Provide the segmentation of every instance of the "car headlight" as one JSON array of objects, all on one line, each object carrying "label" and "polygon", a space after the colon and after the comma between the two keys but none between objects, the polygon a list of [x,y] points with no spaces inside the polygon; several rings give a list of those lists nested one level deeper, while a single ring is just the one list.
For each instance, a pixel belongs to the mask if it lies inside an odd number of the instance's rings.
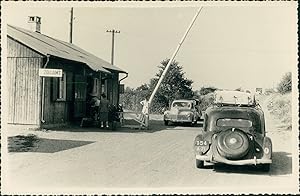
[{"label": "car headlight", "polygon": [[267,154],[271,153],[270,152],[270,149],[267,147],[264,148],[264,153]]},{"label": "car headlight", "polygon": [[185,115],[189,118],[192,117],[192,113],[189,113]]}]

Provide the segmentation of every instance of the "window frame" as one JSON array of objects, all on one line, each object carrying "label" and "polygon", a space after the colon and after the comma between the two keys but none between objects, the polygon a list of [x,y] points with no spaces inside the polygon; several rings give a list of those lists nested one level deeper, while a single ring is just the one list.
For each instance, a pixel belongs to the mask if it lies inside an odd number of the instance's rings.
[{"label": "window frame", "polygon": [[53,82],[55,80],[54,84],[52,88],[52,96],[54,96],[54,101],[66,101],[67,87],[67,73],[64,71],[63,70],[62,77],[59,77],[53,78]]}]

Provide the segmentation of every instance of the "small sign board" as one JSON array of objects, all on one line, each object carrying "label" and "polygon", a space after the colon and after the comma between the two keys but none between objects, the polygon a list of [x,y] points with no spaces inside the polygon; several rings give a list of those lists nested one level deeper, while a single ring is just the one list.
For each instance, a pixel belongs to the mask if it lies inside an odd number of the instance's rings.
[{"label": "small sign board", "polygon": [[62,69],[50,69],[40,68],[39,71],[39,76],[44,77],[62,77],[62,73],[63,73]]}]

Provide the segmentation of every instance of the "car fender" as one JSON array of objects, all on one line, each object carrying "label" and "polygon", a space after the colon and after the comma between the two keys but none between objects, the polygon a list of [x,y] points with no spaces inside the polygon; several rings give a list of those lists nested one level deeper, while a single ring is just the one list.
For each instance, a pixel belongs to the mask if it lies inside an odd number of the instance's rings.
[{"label": "car fender", "polygon": [[263,141],[263,151],[264,153],[263,158],[271,159],[272,157],[272,142],[270,138],[269,137],[265,137]]}]

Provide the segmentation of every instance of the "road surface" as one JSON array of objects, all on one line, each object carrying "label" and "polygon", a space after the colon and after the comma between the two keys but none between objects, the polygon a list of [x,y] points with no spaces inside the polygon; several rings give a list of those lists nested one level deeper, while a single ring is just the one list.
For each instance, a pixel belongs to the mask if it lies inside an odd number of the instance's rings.
[{"label": "road surface", "polygon": [[[292,132],[276,128],[273,120],[266,114],[268,124],[271,129],[268,134],[273,140],[273,163],[269,173],[260,172],[251,167],[228,167],[221,165],[215,167],[209,166],[204,169],[196,169],[192,146],[194,138],[202,127],[174,126],[165,127],[161,121],[153,122],[151,130],[135,130],[123,129],[112,132],[93,128],[74,128],[45,132],[33,132],[41,138],[48,138],[49,149],[54,147],[57,152],[48,152],[47,148],[37,152],[9,153],[7,157],[7,166],[5,175],[6,187],[12,193],[77,193],[98,193],[112,191],[120,192],[133,190],[137,193],[149,192],[176,193],[207,193],[244,192],[259,193],[293,192],[298,190],[298,175],[292,175]],[[68,139],[74,142],[68,149],[63,147]],[[76,142],[82,142],[77,147]]]}]

